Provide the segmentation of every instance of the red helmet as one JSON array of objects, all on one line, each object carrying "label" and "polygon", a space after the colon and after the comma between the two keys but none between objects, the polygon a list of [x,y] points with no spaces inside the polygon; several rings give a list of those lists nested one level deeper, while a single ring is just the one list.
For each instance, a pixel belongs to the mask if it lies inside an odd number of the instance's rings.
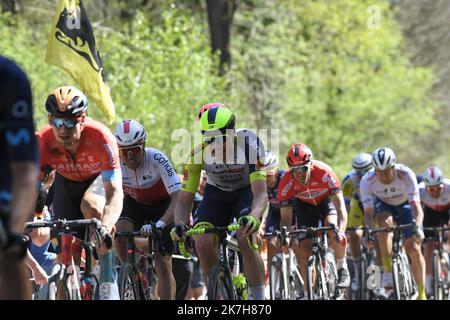
[{"label": "red helmet", "polygon": [[204,112],[208,110],[213,107],[217,106],[218,107],[224,107],[226,106],[221,103],[217,102],[213,102],[215,103],[210,103],[203,106],[199,109],[198,114],[198,119],[199,121]]},{"label": "red helmet", "polygon": [[312,152],[309,147],[304,144],[294,144],[289,150],[286,159],[289,166],[300,166],[305,164],[312,160],[313,154],[312,156]]}]

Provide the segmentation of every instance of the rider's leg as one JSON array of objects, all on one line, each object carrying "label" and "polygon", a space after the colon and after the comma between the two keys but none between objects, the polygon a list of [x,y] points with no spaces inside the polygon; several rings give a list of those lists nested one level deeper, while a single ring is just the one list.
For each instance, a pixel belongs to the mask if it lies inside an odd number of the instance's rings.
[{"label": "rider's leg", "polygon": [[[250,291],[254,300],[264,300],[264,281],[265,279],[264,264],[259,250],[254,250],[250,248],[248,244],[247,237],[243,236],[241,229],[237,233],[237,237],[239,248],[243,258],[243,262],[245,274],[248,281]],[[254,233],[253,238],[253,242],[256,243],[256,236]]]},{"label": "rider's leg", "polygon": [[[115,261],[112,249],[107,249],[105,245],[103,245],[97,249],[99,259],[100,269],[99,281],[100,285],[100,300],[120,300],[118,288],[116,281]],[[103,211],[106,201],[101,176],[98,176],[88,189],[83,196],[80,207],[81,211],[86,219],[95,218],[102,220]]]},{"label": "rider's leg", "polygon": [[305,289],[307,289],[306,287],[307,275],[307,269],[309,257],[312,255],[312,240],[310,239],[303,239],[300,241],[295,240],[292,244],[291,246],[296,256],[299,266],[299,270],[304,281],[305,285]]},{"label": "rider's leg", "polygon": [[173,241],[171,239],[170,235],[170,231],[174,225],[170,224],[164,228],[162,232],[162,244],[164,248],[164,256],[157,250],[155,252],[155,265],[156,273],[160,281],[158,283],[158,294],[161,300],[171,300],[175,299],[176,295],[176,281],[172,270],[172,254],[174,247]]},{"label": "rider's leg", "polygon": [[[425,283],[425,260],[422,254],[421,247],[421,241],[418,237],[414,235],[414,231],[412,229],[403,230],[403,236],[406,240],[404,242],[404,247],[410,259],[411,263],[411,271],[413,275],[417,285],[418,291],[418,300],[426,300]],[[398,222],[398,224],[409,224],[413,222],[413,216],[411,207],[409,203],[406,203],[402,205],[395,208],[396,215],[396,219]]]},{"label": "rider's leg", "polygon": [[155,268],[157,276],[160,280],[158,283],[158,294],[161,300],[171,300],[175,299],[176,287],[175,279],[172,270],[172,259],[171,255],[162,256],[159,252],[155,252]]},{"label": "rider's leg", "polygon": [[418,287],[419,291],[419,295],[418,299],[426,299],[424,284],[425,282],[425,260],[421,252],[421,248],[420,243],[416,242],[416,241],[412,236],[405,240],[404,245],[407,253],[411,261],[411,270]]},{"label": "rider's leg", "polygon": [[[377,234],[377,239],[381,255],[383,267],[383,272],[382,287],[392,287],[392,235],[389,233],[382,232]],[[394,225],[394,221],[391,212],[380,212],[375,218],[380,228],[388,227],[392,227]]]},{"label": "rider's leg", "polygon": [[432,241],[428,241],[424,243],[424,257],[426,264],[426,271],[425,282],[426,292],[429,296],[433,294],[433,258],[434,244]]},{"label": "rider's leg", "polygon": [[211,234],[206,234],[204,235],[194,236],[195,244],[195,248],[200,262],[200,266],[204,274],[205,280],[206,285],[208,285],[209,279],[211,272],[214,267],[218,262],[218,244],[217,240],[215,236]]},{"label": "rider's leg", "polygon": [[[122,264],[126,262],[127,258],[127,238],[123,237],[119,237],[121,238],[116,238],[114,241],[114,245],[116,249],[117,253],[119,259]],[[134,224],[127,219],[120,218],[118,222],[116,224],[116,232],[131,232],[134,230],[133,225]]]},{"label": "rider's leg", "polygon": [[[338,282],[340,287],[348,287],[350,283],[350,276],[347,265],[346,258],[346,243],[342,241],[338,241],[334,232],[332,231],[328,231],[328,238],[330,245],[333,249],[335,253],[336,261],[336,265],[338,273],[339,278]],[[338,227],[338,219],[337,214],[329,214],[324,218],[325,226],[332,224]]]}]

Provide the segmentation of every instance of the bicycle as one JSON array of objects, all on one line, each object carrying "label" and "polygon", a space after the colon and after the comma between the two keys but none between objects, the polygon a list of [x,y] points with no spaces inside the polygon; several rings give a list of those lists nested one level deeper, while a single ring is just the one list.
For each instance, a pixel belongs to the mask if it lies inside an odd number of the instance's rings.
[{"label": "bicycle", "polygon": [[109,249],[112,245],[112,239],[107,236],[102,236],[102,228],[101,221],[95,218],[89,219],[72,220],[60,219],[47,222],[30,222],[25,224],[25,229],[47,227],[59,231],[58,236],[60,236],[61,258],[62,263],[58,263],[53,266],[51,274],[49,278],[47,300],[91,300],[99,298],[99,282],[96,276],[91,272],[91,256],[96,256],[93,241],[81,241],[81,246],[85,251],[86,261],[84,270],[82,274],[78,267],[74,266],[72,262],[73,261],[72,244],[76,232],[70,230],[71,228],[80,227],[93,227],[95,241],[99,246],[104,241]]},{"label": "bicycle", "polygon": [[411,223],[409,224],[401,225],[390,227],[379,228],[375,229],[370,232],[371,236],[381,232],[393,232],[392,247],[392,271],[394,286],[395,299],[400,300],[414,300],[418,294],[417,286],[412,276],[408,258],[402,250],[402,239],[401,234],[403,230],[412,229],[416,228],[416,223]]},{"label": "bicycle", "polygon": [[435,300],[445,300],[449,298],[450,270],[450,263],[448,255],[445,251],[443,247],[444,239],[444,232],[450,230],[450,227],[424,227],[423,230],[426,231],[433,231],[433,237],[426,238],[425,241],[433,241],[435,245],[435,249],[433,251],[433,291]]},{"label": "bicycle", "polygon": [[[219,240],[219,261],[212,271],[208,285],[207,296],[207,300],[247,300],[248,296],[247,281],[241,270],[242,263],[240,262],[241,258],[238,245],[237,240],[230,236],[228,233],[239,230],[241,226],[237,223],[222,227],[215,227],[211,224],[206,222],[200,222],[191,229],[186,232],[186,236],[201,235],[209,233],[216,234]],[[189,258],[190,254],[186,249],[184,242],[180,241],[178,243],[179,251],[184,257]],[[249,238],[248,240],[250,247],[254,250],[258,249],[257,245],[253,244]],[[229,256],[228,254],[234,252]]]},{"label": "bicycle", "polygon": [[[155,293],[158,280],[156,273],[154,262],[154,250],[159,249],[162,255],[163,253],[160,248],[160,238],[157,231],[153,231],[150,236],[143,235],[140,231],[136,231],[132,232],[119,232],[115,234],[116,239],[122,237],[127,238],[127,258],[125,262],[119,269],[119,292],[121,300],[155,300],[154,292]],[[135,238],[139,236],[147,237],[148,245],[148,253],[137,258],[138,253],[136,249]],[[152,230],[156,230],[156,226],[152,221]]]},{"label": "bicycle", "polygon": [[343,299],[343,290],[337,287],[338,281],[338,277],[336,264],[333,253],[328,250],[328,245],[326,232],[332,230],[336,236],[336,240],[339,241],[339,236],[337,228],[333,225],[331,225],[324,227],[309,227],[305,229],[300,229],[290,232],[290,235],[296,235],[299,240],[300,240],[306,236],[312,237],[312,255],[309,257],[307,267],[307,284],[308,300],[338,300]]},{"label": "bicycle", "polygon": [[[281,251],[276,254],[270,263],[269,275],[270,297],[271,300],[299,300],[303,298],[305,294],[304,289],[304,282],[297,267],[298,263],[292,249],[290,247],[287,254]],[[283,227],[281,231],[277,230],[274,232],[265,234],[265,238],[277,237],[281,245],[286,245],[286,239],[290,236],[287,231],[287,227]]]},{"label": "bicycle", "polygon": [[367,227],[348,227],[346,231],[354,231],[363,230],[362,240],[360,244],[360,260],[358,273],[358,277],[356,280],[357,286],[356,290],[351,289],[351,294],[352,300],[372,300],[375,296],[371,288],[369,288],[368,283],[369,278],[373,272],[369,272],[367,271],[372,270],[372,266],[375,266],[375,261],[376,253],[374,247],[368,248],[367,243],[371,240],[370,229]]}]

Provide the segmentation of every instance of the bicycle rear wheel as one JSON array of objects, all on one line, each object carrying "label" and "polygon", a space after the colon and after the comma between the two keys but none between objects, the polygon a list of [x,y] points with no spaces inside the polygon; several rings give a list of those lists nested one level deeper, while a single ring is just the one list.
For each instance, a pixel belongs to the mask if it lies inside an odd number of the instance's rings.
[{"label": "bicycle rear wheel", "polygon": [[309,258],[307,272],[307,282],[308,300],[329,300],[329,295],[328,291],[324,272],[321,266],[321,261],[314,255]]},{"label": "bicycle rear wheel", "polygon": [[407,295],[405,285],[405,277],[404,266],[403,264],[400,256],[397,257],[397,258],[393,260],[392,267],[393,280],[395,299],[398,300],[405,300],[407,299]]},{"label": "bicycle rear wheel", "polygon": [[369,300],[369,297],[368,290],[366,282],[367,274],[367,267],[368,263],[367,262],[367,258],[365,254],[362,254],[359,266],[359,271],[358,288],[358,295],[357,299],[362,300]]},{"label": "bicycle rear wheel", "polygon": [[332,299],[341,299],[342,297],[342,290],[337,286],[338,282],[338,278],[336,262],[335,261],[334,256],[331,252],[327,252],[325,257],[326,261],[326,269],[327,267],[326,273],[328,274],[328,278],[327,285],[329,297]]},{"label": "bicycle rear wheel", "polygon": [[207,293],[207,300],[236,300],[236,297],[234,293],[234,286],[230,274],[223,266],[219,264],[213,269],[211,273],[211,277],[209,281]]},{"label": "bicycle rear wheel", "polygon": [[135,283],[136,275],[136,273],[132,265],[125,263],[121,268],[119,272],[119,292],[121,300],[139,300],[140,296]]},{"label": "bicycle rear wheel", "polygon": [[434,299],[437,300],[443,300],[444,298],[444,293],[443,282],[441,278],[441,264],[439,254],[436,249],[433,255],[433,283]]},{"label": "bicycle rear wheel", "polygon": [[[304,284],[299,271],[297,270],[291,270],[291,274],[289,277],[289,282],[288,299],[291,300],[297,300],[302,299],[305,297]],[[297,268],[295,264],[294,266],[292,267]]]},{"label": "bicycle rear wheel", "polygon": [[271,263],[270,268],[269,278],[270,292],[270,300],[287,300],[287,295],[286,284],[284,280],[285,279],[283,273],[282,266],[282,262],[279,256],[274,256]]}]

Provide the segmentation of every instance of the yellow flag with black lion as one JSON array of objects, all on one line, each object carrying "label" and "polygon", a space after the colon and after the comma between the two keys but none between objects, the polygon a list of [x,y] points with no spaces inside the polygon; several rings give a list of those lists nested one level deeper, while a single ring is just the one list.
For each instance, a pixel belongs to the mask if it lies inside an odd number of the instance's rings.
[{"label": "yellow flag with black lion", "polygon": [[84,7],[81,0],[60,0],[49,36],[48,41],[45,61],[49,64],[57,66],[70,74],[82,89],[99,107],[110,123],[112,122],[115,116],[115,108],[110,95],[110,91],[107,82],[107,78],[96,43],[93,30]]}]

